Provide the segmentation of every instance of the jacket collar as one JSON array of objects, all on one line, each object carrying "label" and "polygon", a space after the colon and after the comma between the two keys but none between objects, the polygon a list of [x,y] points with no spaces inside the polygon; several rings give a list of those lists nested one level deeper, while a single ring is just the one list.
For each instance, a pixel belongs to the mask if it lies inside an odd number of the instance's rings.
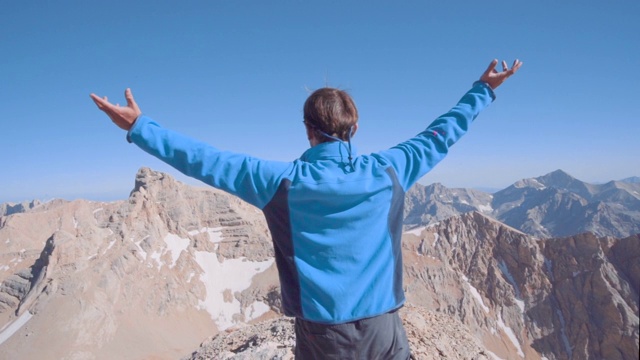
[{"label": "jacket collar", "polygon": [[[310,148],[304,152],[300,158],[300,160],[307,162],[314,162],[322,160],[337,159],[340,161],[347,163],[349,162],[348,158],[349,158],[348,146],[346,143],[335,141],[330,142],[325,142]],[[352,144],[352,156],[354,159],[357,155],[357,149]]]}]

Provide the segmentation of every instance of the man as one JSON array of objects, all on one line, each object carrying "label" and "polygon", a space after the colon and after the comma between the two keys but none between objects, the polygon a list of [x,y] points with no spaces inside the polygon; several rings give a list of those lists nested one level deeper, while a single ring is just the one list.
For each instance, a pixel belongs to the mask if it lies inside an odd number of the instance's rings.
[{"label": "man", "polygon": [[304,122],[311,147],[298,159],[292,162],[267,161],[240,154],[223,151],[163,128],[151,119],[142,114],[129,89],[125,91],[127,106],[113,105],[103,98],[90,94],[95,103],[118,126],[128,131],[126,139],[187,175],[235,195],[263,210],[272,235],[281,286],[284,314],[296,317],[296,359],[409,359],[410,353],[407,338],[397,311],[403,304],[401,237],[404,193],[445,156],[449,148],[464,134],[475,117],[495,99],[494,90],[519,69],[522,63],[516,59],[510,69],[502,62],[503,71],[494,70],[498,60],[493,60],[480,78],[453,109],[438,118],[417,136],[390,149],[369,155],[357,156],[350,142],[358,128],[358,110],[349,94],[337,89],[323,88],[311,94],[304,105]]}]

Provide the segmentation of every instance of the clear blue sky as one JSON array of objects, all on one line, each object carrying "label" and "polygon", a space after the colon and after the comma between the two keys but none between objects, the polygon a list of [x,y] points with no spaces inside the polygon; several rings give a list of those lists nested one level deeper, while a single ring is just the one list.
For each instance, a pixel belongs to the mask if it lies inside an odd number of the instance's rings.
[{"label": "clear blue sky", "polygon": [[308,147],[302,123],[302,105],[310,90],[326,85],[349,89],[360,110],[360,128],[354,143],[362,154],[389,147],[417,133],[436,117],[452,107],[493,58],[524,61],[520,72],[497,90],[498,99],[480,115],[468,134],[452,150],[451,155],[421,180],[425,183],[439,182],[449,187],[505,187],[516,181],[561,169],[583,181],[600,182],[640,175],[640,117],[639,113],[640,1],[397,1],[77,1],[1,1],[0,6],[0,142],[3,152],[0,179],[0,202],[55,198],[104,200],[125,199],[133,187],[136,170],[143,165],[175,175],[179,174],[125,141],[125,133],[113,125],[88,98],[91,91],[122,103],[124,88],[131,87],[142,111],[164,125],[222,148],[275,160],[294,160]]}]

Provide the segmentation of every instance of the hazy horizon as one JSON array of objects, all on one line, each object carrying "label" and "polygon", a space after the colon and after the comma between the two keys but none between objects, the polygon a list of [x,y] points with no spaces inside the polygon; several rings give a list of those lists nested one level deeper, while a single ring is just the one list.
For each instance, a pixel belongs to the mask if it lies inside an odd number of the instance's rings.
[{"label": "hazy horizon", "polygon": [[[49,197],[22,199],[9,199],[5,201],[0,200],[0,204],[7,203],[11,203],[16,204],[24,202],[28,202],[36,200],[44,202],[50,201],[56,199],[68,200],[70,201],[80,199],[101,202],[108,202],[122,200],[126,200],[130,192],[134,189],[135,175],[134,173],[131,178],[131,187],[127,192],[117,191],[98,193],[76,193],[68,197]],[[210,186],[199,181],[188,177],[179,173],[172,173],[171,175],[179,181],[192,186],[208,188]],[[489,193],[494,193],[504,189],[512,185],[518,181],[529,178],[520,178],[502,187],[471,186],[467,188],[478,190]],[[631,176],[620,179],[612,179],[600,181],[586,181],[582,179],[576,178],[578,180],[586,183],[595,185],[602,184],[612,181],[620,181],[639,180],[640,176]],[[448,188],[459,188],[461,187],[449,186],[444,183],[440,183]],[[421,181],[419,183],[426,186],[433,183],[429,183]],[[537,177],[547,175],[547,173],[532,177]],[[561,169],[557,169],[553,171],[561,170],[565,171]]]}]

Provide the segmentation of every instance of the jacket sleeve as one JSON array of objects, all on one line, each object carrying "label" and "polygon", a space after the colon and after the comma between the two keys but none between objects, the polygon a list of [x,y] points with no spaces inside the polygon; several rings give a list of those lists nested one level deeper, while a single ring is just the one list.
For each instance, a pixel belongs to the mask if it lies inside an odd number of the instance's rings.
[{"label": "jacket sleeve", "polygon": [[450,147],[466,133],[470,125],[477,115],[495,99],[495,95],[492,89],[485,83],[478,81],[472,87],[451,110],[437,118],[423,131],[416,136],[388,150],[380,152],[379,155],[393,167],[405,191],[429,171],[447,155]]},{"label": "jacket sleeve", "polygon": [[259,208],[263,208],[270,200],[277,189],[282,175],[291,167],[291,163],[261,160],[242,154],[220,150],[212,146],[164,128],[145,115],[139,117],[127,134],[127,140],[134,143],[143,150],[168,164],[188,176],[202,181],[207,184],[232,194]]}]

